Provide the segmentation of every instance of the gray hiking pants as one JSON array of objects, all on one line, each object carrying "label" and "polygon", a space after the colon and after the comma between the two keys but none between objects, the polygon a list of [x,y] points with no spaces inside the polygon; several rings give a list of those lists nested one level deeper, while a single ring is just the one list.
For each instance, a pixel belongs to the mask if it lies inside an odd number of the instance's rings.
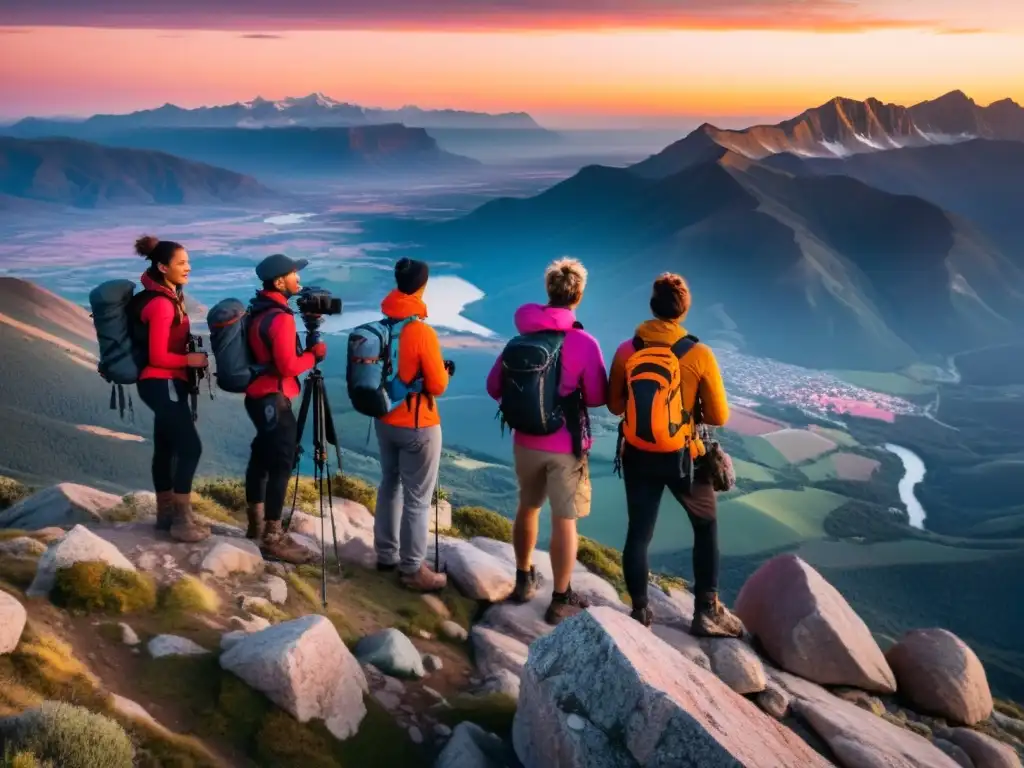
[{"label": "gray hiking pants", "polygon": [[440,426],[418,429],[394,427],[375,420],[375,428],[379,444],[382,479],[379,489],[375,516],[374,537],[377,563],[389,565],[398,564],[400,572],[412,574],[418,571],[427,553],[430,507],[441,458],[442,435]]}]

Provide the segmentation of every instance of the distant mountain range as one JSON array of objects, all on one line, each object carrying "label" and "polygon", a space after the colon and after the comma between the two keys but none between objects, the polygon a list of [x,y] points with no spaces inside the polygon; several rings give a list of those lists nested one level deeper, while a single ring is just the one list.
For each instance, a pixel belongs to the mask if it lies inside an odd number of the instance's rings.
[{"label": "distant mountain range", "polygon": [[853,155],[912,147],[952,144],[979,138],[1024,141],[1024,108],[1007,98],[982,108],[961,91],[954,91],[934,100],[922,102],[910,107],[883,103],[873,98],[863,101],[837,98],[776,125],[760,125],[741,130],[728,130],[705,124],[635,168],[640,175],[662,176],[682,170],[724,148],[750,159],[758,160],[777,154],[788,153],[807,158],[841,158]]},{"label": "distant mountain range", "polygon": [[[658,166],[649,160],[627,169],[592,166],[534,198],[493,200],[460,220],[421,227],[407,236],[427,245],[430,253],[463,262],[463,274],[487,294],[464,314],[498,332],[511,333],[511,313],[520,301],[540,298],[538,276],[548,259],[567,253],[583,258],[592,276],[580,318],[604,338],[627,337],[635,323],[646,317],[651,280],[662,270],[680,271],[689,279],[694,294],[693,329],[700,335],[736,344],[747,351],[814,368],[895,369],[921,358],[1014,339],[1024,328],[1024,257],[1012,261],[975,222],[918,196],[891,193],[845,174],[844,166],[884,169],[891,162],[904,168],[924,194],[931,178],[946,191],[956,184],[956,170],[981,172],[974,186],[986,187],[985,169],[1017,156],[1024,143],[973,141],[959,145],[897,150],[844,160],[820,161],[788,155],[759,161],[715,144]],[[1006,196],[1003,210],[1024,210],[1024,193],[1007,170],[990,197]]]},{"label": "distant mountain range", "polygon": [[307,96],[272,101],[258,97],[250,101],[217,106],[188,109],[169,104],[156,108],[124,114],[96,115],[82,121],[26,118],[7,129],[14,135],[25,137],[56,135],[96,138],[111,133],[147,128],[257,128],[351,126],[396,123],[419,128],[479,128],[543,130],[530,115],[522,112],[495,114],[448,109],[426,110],[412,105],[393,110],[371,108],[335,100],[320,93],[313,93]]},{"label": "distant mountain range", "polygon": [[274,194],[251,177],[213,166],[187,160],[160,152],[108,147],[71,139],[50,139],[28,140],[0,137],[0,195],[88,208],[122,204],[192,205],[214,203],[241,203],[265,198]]}]

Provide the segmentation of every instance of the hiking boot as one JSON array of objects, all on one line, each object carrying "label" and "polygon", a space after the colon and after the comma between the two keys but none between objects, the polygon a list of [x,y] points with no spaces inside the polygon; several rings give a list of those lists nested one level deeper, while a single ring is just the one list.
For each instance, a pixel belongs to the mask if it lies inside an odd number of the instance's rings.
[{"label": "hiking boot", "polygon": [[721,603],[716,592],[698,596],[696,604],[696,610],[690,629],[690,634],[699,637],[740,637],[744,631],[743,622]]},{"label": "hiking boot", "polygon": [[280,520],[269,520],[265,522],[265,527],[260,546],[261,551],[266,558],[298,565],[310,563],[316,556],[306,548],[297,543],[284,531]]},{"label": "hiking boot", "polygon": [[431,569],[425,564],[421,564],[420,569],[413,574],[400,573],[400,581],[402,585],[408,589],[419,592],[434,592],[443,589],[447,584],[447,577],[445,574],[437,573]]},{"label": "hiking boot", "polygon": [[640,608],[634,608],[631,612],[631,617],[646,627],[650,627],[653,621],[653,611],[648,607],[642,607]]},{"label": "hiking boot", "polygon": [[170,531],[173,522],[174,514],[174,500],[175,496],[174,491],[156,492],[156,531],[166,532]]},{"label": "hiking boot", "polygon": [[264,531],[264,503],[251,503],[247,505],[247,512],[248,526],[246,535],[247,539],[258,540],[262,539]]},{"label": "hiking boot", "polygon": [[211,535],[211,530],[197,519],[192,509],[191,502],[191,494],[174,494],[172,520],[169,530],[171,538],[183,543],[196,543],[207,538]]},{"label": "hiking boot", "polygon": [[589,600],[573,590],[570,586],[564,594],[552,593],[552,600],[545,614],[545,620],[548,624],[557,625],[563,620],[577,614],[590,607]]},{"label": "hiking boot", "polygon": [[509,597],[510,600],[517,603],[526,603],[536,596],[538,590],[539,578],[535,566],[531,566],[529,571],[516,570],[515,586]]}]

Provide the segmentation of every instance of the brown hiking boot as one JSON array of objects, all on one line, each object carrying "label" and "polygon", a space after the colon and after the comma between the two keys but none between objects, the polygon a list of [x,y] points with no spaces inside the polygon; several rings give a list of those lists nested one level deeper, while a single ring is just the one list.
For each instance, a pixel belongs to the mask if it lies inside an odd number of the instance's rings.
[{"label": "brown hiking boot", "polygon": [[565,619],[575,615],[590,607],[589,601],[583,596],[571,589],[571,585],[563,595],[553,593],[552,600],[545,614],[545,620],[548,624],[556,625]]},{"label": "brown hiking boot", "polygon": [[280,520],[269,520],[265,522],[265,527],[260,548],[265,557],[297,565],[309,563],[315,559],[314,553],[297,543],[284,531]]},{"label": "brown hiking boot", "polygon": [[691,624],[690,634],[699,637],[741,637],[744,631],[744,627],[740,619],[721,603],[716,592],[698,596],[695,615]]},{"label": "brown hiking boot", "polygon": [[156,492],[156,531],[169,532],[172,525],[174,514],[174,501],[175,495],[172,491]]},{"label": "brown hiking boot", "polygon": [[249,503],[247,507],[248,529],[247,527],[246,538],[254,540],[258,540],[262,539],[264,531],[264,503]]},{"label": "brown hiking boot", "polygon": [[420,569],[413,574],[400,573],[400,580],[401,584],[408,589],[418,592],[432,592],[439,591],[447,585],[447,577],[445,574],[437,573],[431,569],[425,564],[421,564]]},{"label": "brown hiking boot", "polygon": [[190,543],[195,543],[203,540],[210,536],[211,532],[209,528],[196,519],[191,506],[191,494],[174,494],[172,523],[169,530],[171,538],[181,542]]},{"label": "brown hiking boot", "polygon": [[538,590],[539,578],[535,566],[531,566],[529,571],[516,570],[515,586],[508,599],[517,603],[526,603],[536,596]]}]

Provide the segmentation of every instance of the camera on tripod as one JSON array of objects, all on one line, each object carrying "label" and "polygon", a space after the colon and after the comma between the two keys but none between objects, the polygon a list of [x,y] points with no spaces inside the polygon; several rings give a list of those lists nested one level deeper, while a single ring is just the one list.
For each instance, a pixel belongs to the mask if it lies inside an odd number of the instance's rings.
[{"label": "camera on tripod", "polygon": [[303,315],[334,315],[342,313],[342,300],[331,295],[329,291],[313,286],[309,286],[302,289],[299,293],[296,301],[299,312]]}]

